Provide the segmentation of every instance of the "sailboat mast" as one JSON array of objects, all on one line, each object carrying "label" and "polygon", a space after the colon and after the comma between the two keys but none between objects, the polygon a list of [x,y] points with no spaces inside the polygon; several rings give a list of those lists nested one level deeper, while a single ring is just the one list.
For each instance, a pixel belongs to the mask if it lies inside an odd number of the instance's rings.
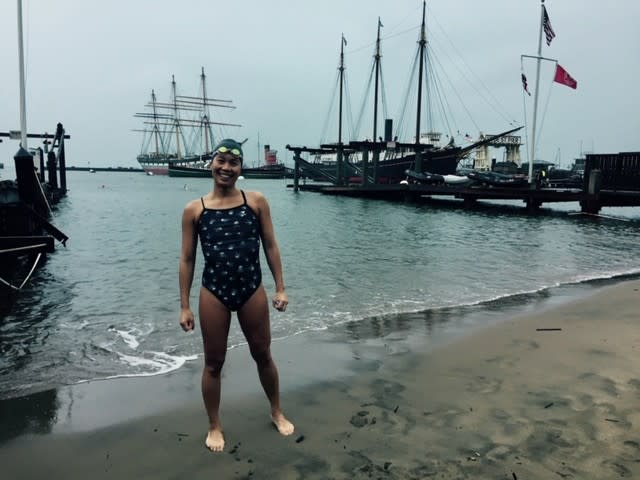
[{"label": "sailboat mast", "polygon": [[155,151],[158,155],[160,151],[159,148],[159,130],[157,113],[156,106],[156,97],[155,92],[152,88],[152,105],[154,124],[153,128],[153,132],[155,143]]},{"label": "sailboat mast", "polygon": [[21,148],[28,149],[27,138],[26,111],[25,75],[24,72],[24,57],[23,38],[22,15],[22,4],[21,0],[17,0],[18,33],[19,68],[20,96],[20,114],[21,136]]},{"label": "sailboat mast", "polygon": [[176,88],[176,84],[174,75],[172,75],[172,93],[173,99],[174,113],[175,117],[174,118],[176,134],[176,154],[178,159],[181,159],[182,157],[180,149],[180,130],[178,108],[177,101]]},{"label": "sailboat mast", "polygon": [[341,145],[342,143],[342,121],[343,99],[343,94],[344,72],[344,46],[346,42],[343,33],[342,35],[340,55],[339,78],[339,112],[338,135],[338,144]]},{"label": "sailboat mast", "polygon": [[380,32],[382,24],[379,17],[378,21],[378,25],[376,45],[375,64],[375,88],[374,99],[373,142],[377,142],[377,128],[378,102],[379,86],[380,64],[380,60],[381,56],[380,51]]},{"label": "sailboat mast", "polygon": [[209,146],[209,112],[207,103],[206,86],[206,79],[204,71],[204,67],[200,67],[202,68],[201,72],[202,94],[204,110],[203,134],[205,141],[205,148],[204,152],[207,153],[210,151]]},{"label": "sailboat mast", "polygon": [[541,0],[540,24],[537,56],[536,79],[534,89],[534,104],[532,124],[531,149],[531,153],[529,161],[529,170],[528,168],[529,183],[533,184],[533,164],[535,156],[536,132],[537,114],[537,110],[539,91],[539,85],[541,61],[542,60],[541,55],[542,41],[544,18],[544,0]]},{"label": "sailboat mast", "polygon": [[421,34],[419,42],[420,47],[419,58],[420,63],[419,68],[418,90],[417,99],[416,129],[415,143],[418,144],[420,140],[421,103],[422,97],[422,87],[424,71],[424,64],[426,41],[425,10],[426,12],[426,1],[423,1],[423,8],[421,30]]}]

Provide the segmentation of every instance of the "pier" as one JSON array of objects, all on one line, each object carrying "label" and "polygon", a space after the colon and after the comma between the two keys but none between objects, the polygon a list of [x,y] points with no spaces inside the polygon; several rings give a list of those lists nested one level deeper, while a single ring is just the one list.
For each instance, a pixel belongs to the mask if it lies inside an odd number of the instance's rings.
[{"label": "pier", "polygon": [[[303,159],[301,155],[305,153],[315,154],[319,150],[287,145],[287,149],[293,152],[295,166],[294,175],[294,183],[290,186],[296,191],[310,191],[324,194],[407,202],[422,202],[436,198],[460,200],[463,207],[471,207],[483,200],[521,200],[527,213],[535,213],[543,204],[572,202],[578,203],[582,212],[596,214],[604,207],[640,207],[640,152],[625,152],[614,154],[586,154],[582,185],[574,187],[552,186],[543,180],[520,187],[500,187],[484,185],[480,183],[467,185],[437,184],[406,181],[386,184],[376,182],[375,178],[364,180],[356,178],[354,183],[339,184],[340,173],[349,167],[344,165],[347,161],[343,160],[336,165],[336,174],[325,173],[325,183],[306,183],[307,176],[322,174],[326,169]],[[361,170],[367,171],[367,155],[362,155],[365,165],[361,166]]]},{"label": "pier", "polygon": [[[30,151],[20,147],[14,158],[16,175],[16,181],[10,180],[0,181],[0,313],[6,310],[17,292],[23,288],[38,266],[46,260],[46,256],[54,251],[54,245],[56,240],[65,245],[68,237],[50,222],[52,207],[66,195],[67,188],[64,140],[70,138],[65,133],[62,124],[57,124],[56,134],[27,134],[28,138],[43,138],[44,148],[37,148]],[[0,132],[0,137],[16,138],[15,132]]]}]

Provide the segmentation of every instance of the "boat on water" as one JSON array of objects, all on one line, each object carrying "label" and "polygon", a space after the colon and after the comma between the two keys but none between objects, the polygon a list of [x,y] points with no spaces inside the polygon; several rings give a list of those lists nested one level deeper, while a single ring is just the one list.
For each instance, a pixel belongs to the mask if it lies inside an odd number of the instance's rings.
[{"label": "boat on water", "polygon": [[[432,64],[427,58],[426,19],[426,2],[423,2],[422,19],[418,44],[418,51],[412,72],[418,71],[417,85],[415,135],[408,141],[400,141],[401,132],[393,133],[393,120],[385,119],[384,138],[378,135],[378,113],[381,79],[381,39],[380,35],[382,24],[378,19],[377,37],[372,72],[375,72],[372,140],[343,142],[342,131],[344,76],[345,67],[344,58],[344,47],[346,43],[343,35],[340,49],[339,76],[340,95],[338,113],[338,137],[336,142],[321,144],[319,149],[302,149],[313,150],[313,160],[299,162],[304,175],[315,180],[327,180],[337,184],[354,183],[397,183],[406,178],[407,169],[418,174],[445,175],[455,175],[459,162],[478,148],[510,135],[523,127],[510,128],[496,135],[481,135],[476,142],[464,146],[455,144],[454,134],[449,134],[446,138],[430,124],[427,132],[422,132],[423,96],[423,85],[427,76],[427,66]],[[434,110],[429,103],[426,109],[430,112]],[[427,95],[424,101],[431,102],[431,98]]]},{"label": "boat on water", "polygon": [[514,188],[527,186],[529,182],[527,175],[505,174],[488,171],[472,171],[467,174],[468,178],[484,186],[499,187],[510,187]]},{"label": "boat on water", "polygon": [[172,76],[170,102],[158,102],[154,89],[151,93],[151,101],[144,106],[150,111],[135,114],[134,117],[143,119],[145,128],[133,130],[144,133],[141,152],[137,157],[137,161],[147,174],[160,175],[168,175],[170,163],[187,166],[210,161],[215,141],[213,127],[220,128],[219,138],[226,136],[223,127],[240,127],[241,125],[211,120],[210,107],[231,109],[235,109],[231,101],[207,97],[205,69],[201,68],[201,89],[200,96],[186,96],[177,94],[175,76]]},{"label": "boat on water", "polygon": [[[274,179],[293,178],[294,171],[291,167],[286,167],[283,163],[279,163],[277,159],[277,151],[270,148],[270,145],[264,145],[264,163],[255,167],[242,167],[242,176],[247,179]],[[168,169],[168,175],[172,177],[196,177],[207,178],[211,177],[210,160],[203,162],[194,162],[190,165],[182,162],[170,162]]]},{"label": "boat on water", "polygon": [[445,178],[443,175],[426,172],[417,172],[410,170],[406,170],[405,174],[407,178],[416,183],[431,184],[445,184]]}]

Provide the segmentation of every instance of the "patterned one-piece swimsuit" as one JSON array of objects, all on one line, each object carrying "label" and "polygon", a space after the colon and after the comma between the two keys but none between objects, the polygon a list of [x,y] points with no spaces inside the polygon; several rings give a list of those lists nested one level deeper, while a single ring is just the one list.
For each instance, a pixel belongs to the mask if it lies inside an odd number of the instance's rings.
[{"label": "patterned one-piece swimsuit", "polygon": [[243,204],[236,207],[225,209],[207,209],[201,197],[203,211],[198,222],[198,232],[205,263],[202,278],[202,285],[221,301],[229,310],[236,311],[251,297],[261,284],[261,272],[259,255],[260,247],[260,223],[255,213],[247,204],[245,193],[242,190]]}]

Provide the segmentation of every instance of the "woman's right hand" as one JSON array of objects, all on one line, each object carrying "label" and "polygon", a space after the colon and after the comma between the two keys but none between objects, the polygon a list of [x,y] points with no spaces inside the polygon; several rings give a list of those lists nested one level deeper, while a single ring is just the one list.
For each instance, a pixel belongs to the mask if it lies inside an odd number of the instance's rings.
[{"label": "woman's right hand", "polygon": [[186,332],[193,330],[195,325],[193,312],[188,308],[184,309],[181,309],[180,318],[180,325],[182,329]]}]

